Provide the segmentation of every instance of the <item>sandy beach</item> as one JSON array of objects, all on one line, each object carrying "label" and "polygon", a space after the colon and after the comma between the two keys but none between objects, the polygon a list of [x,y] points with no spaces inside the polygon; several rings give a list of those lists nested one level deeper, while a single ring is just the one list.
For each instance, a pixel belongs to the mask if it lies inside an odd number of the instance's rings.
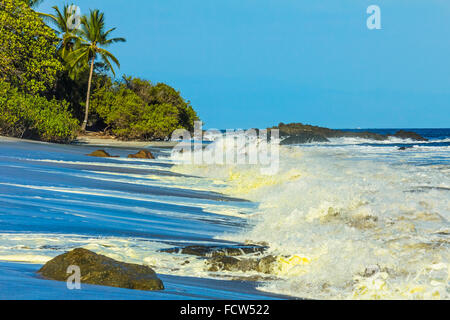
[{"label": "sandy beach", "polygon": [[114,147],[144,148],[149,147],[170,148],[175,146],[178,142],[164,141],[125,141],[109,136],[104,137],[98,136],[87,135],[78,136],[71,144],[78,145],[91,146]]}]

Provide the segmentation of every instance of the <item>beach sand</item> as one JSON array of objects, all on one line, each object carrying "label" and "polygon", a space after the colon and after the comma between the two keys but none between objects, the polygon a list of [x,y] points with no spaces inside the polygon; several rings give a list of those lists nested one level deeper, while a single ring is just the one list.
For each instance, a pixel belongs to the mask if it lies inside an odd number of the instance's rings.
[{"label": "beach sand", "polygon": [[117,139],[111,136],[87,135],[82,135],[77,137],[71,144],[78,145],[82,145],[110,147],[122,147],[137,148],[154,147],[167,148],[174,147],[178,142],[166,141],[125,141]]},{"label": "beach sand", "polygon": [[165,289],[161,291],[143,291],[83,284],[80,290],[68,290],[65,282],[52,281],[41,279],[36,275],[36,270],[40,269],[43,265],[7,262],[0,262],[0,300],[26,300],[30,299],[49,300],[209,300],[213,299],[226,300],[276,300],[289,298],[285,296],[261,292],[255,289],[258,283],[249,281],[230,281],[166,275],[159,274],[158,276],[164,283]]}]

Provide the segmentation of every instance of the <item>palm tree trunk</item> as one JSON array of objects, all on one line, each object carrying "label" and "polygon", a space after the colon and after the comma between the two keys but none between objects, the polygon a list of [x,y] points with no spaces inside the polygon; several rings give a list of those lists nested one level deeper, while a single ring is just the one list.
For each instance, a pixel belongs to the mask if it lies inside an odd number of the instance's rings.
[{"label": "palm tree trunk", "polygon": [[94,65],[95,60],[95,56],[93,56],[91,61],[91,65],[89,78],[88,83],[88,88],[86,100],[85,112],[85,116],[81,129],[82,132],[85,132],[88,120],[89,106],[90,93],[92,80]]}]

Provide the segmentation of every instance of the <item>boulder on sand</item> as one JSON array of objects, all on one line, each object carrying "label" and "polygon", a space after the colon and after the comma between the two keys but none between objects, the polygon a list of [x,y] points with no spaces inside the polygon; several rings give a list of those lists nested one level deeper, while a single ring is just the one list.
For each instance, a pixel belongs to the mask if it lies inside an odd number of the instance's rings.
[{"label": "boulder on sand", "polygon": [[88,154],[88,156],[97,157],[114,157],[110,155],[110,154],[103,150],[97,150],[95,151],[91,152],[93,153]]},{"label": "boulder on sand", "polygon": [[132,154],[128,155],[128,158],[143,159],[155,159],[153,155],[150,151],[146,150],[141,150],[135,154]]},{"label": "boulder on sand", "polygon": [[120,262],[106,256],[100,255],[83,248],[78,248],[56,257],[45,264],[38,272],[42,277],[50,280],[65,281],[70,276],[67,272],[69,266],[79,266],[81,273],[81,283],[124,288],[130,289],[151,291],[152,290],[164,290],[163,282],[157,277],[155,272],[150,267],[141,265]]}]

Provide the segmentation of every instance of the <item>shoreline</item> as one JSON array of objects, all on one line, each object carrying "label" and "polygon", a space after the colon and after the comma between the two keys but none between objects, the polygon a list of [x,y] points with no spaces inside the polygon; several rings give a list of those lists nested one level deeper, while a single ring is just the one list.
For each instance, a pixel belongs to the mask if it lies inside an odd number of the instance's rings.
[{"label": "shoreline", "polygon": [[86,136],[80,136],[69,144],[70,145],[96,146],[115,147],[122,147],[141,148],[150,147],[171,148],[177,145],[179,142],[167,141],[124,141],[113,138],[102,138]]},{"label": "shoreline", "polygon": [[[218,282],[200,276],[207,272],[195,257],[171,256],[160,250],[218,240],[217,234],[232,234],[247,216],[221,218],[214,215],[229,210],[210,199],[197,198],[192,202],[189,192],[178,192],[193,186],[205,187],[190,179],[172,179],[166,175],[167,165],[153,161],[135,162],[128,169],[129,163],[97,159],[85,162],[86,150],[93,147],[89,144],[84,146],[55,144],[0,136],[4,146],[3,154],[4,168],[2,192],[6,219],[15,219],[4,227],[18,231],[38,231],[34,238],[25,233],[12,239],[3,236],[4,248],[13,248],[15,255],[44,255],[68,248],[83,235],[81,245],[90,245],[102,254],[116,252],[121,261],[142,263],[153,251],[156,256],[144,262],[160,267],[172,289],[184,287],[190,295],[201,293],[203,298],[216,299],[230,294],[235,299],[236,292],[230,293],[227,286],[237,290],[239,295],[244,294],[251,282]],[[440,186],[446,172],[435,166],[436,160],[446,164],[447,149],[418,150],[411,153],[391,153],[391,146],[374,149],[368,152],[366,143],[357,147],[357,153],[352,143],[348,144],[352,159],[367,159],[363,167],[353,168],[353,162],[339,156],[343,146],[339,143],[329,148],[305,148],[301,155],[295,152],[280,173],[283,185],[289,186],[278,196],[295,202],[286,206],[283,201],[277,202],[277,211],[264,211],[269,223],[262,222],[246,239],[267,241],[278,256],[279,243],[286,244],[286,256],[296,259],[316,250],[314,246],[301,250],[296,250],[305,242],[296,236],[311,231],[317,232],[324,222],[317,226],[313,223],[300,223],[277,230],[270,221],[278,220],[292,205],[303,211],[290,213],[296,221],[304,221],[302,213],[314,207],[316,201],[328,201],[329,194],[335,194],[336,182],[341,194],[349,194],[356,189],[356,196],[367,199],[368,218],[351,215],[346,216],[341,225],[339,220],[331,220],[328,226],[339,235],[331,243],[328,238],[312,238],[332,247],[363,236],[370,249],[349,252],[351,259],[361,253],[361,260],[350,275],[346,274],[347,261],[342,261],[335,276],[334,264],[324,264],[322,269],[310,270],[314,276],[333,270],[328,277],[332,280],[336,276],[352,279],[356,276],[361,287],[373,279],[364,271],[373,266],[370,257],[372,247],[389,250],[384,244],[378,242],[378,233],[373,236],[369,233],[381,226],[400,240],[414,232],[421,237],[411,245],[421,245],[422,239],[433,241],[445,235],[440,214],[445,215],[445,193],[421,192],[423,188]],[[372,299],[372,292],[365,294],[352,287],[345,287],[341,294],[321,290],[319,281],[314,292],[300,292],[302,283],[294,275],[273,285],[270,279],[255,291],[278,293],[289,297],[334,298]],[[434,220],[424,221],[419,210],[407,225],[386,207],[384,199],[421,208],[421,201],[426,201],[436,207],[436,213],[431,216]],[[408,279],[393,273],[390,277],[402,285],[398,290],[394,288],[383,293],[383,300],[403,296],[425,299],[425,293],[412,293],[403,288],[416,285]],[[390,264],[391,256],[402,264],[410,264],[413,273],[420,272],[422,264],[415,265],[416,256],[409,258],[387,252],[386,258],[380,258],[381,266]],[[17,278],[4,277],[0,284],[16,281],[22,288],[29,285],[21,277],[30,275],[18,265],[10,264],[5,266],[9,270],[17,268]],[[290,180],[291,174],[285,175],[293,166],[306,175],[297,183]],[[276,185],[253,201],[265,204],[270,203],[270,194],[280,186]],[[366,198],[366,178],[380,195],[374,199]],[[417,253],[417,260],[432,265],[428,257],[434,248]],[[245,214],[254,212],[255,207],[232,204],[233,209]],[[177,189],[174,195],[182,199],[165,199],[161,190]],[[126,155],[130,150],[118,147],[113,154]],[[353,201],[344,197],[344,206],[351,208]],[[40,242],[51,243],[53,247],[41,249]],[[425,286],[426,294],[433,293],[434,286]],[[106,138],[99,142],[105,145],[116,139]],[[379,179],[380,169],[390,180]],[[41,282],[29,284],[46,290]],[[329,258],[338,259],[340,254],[331,252]],[[375,212],[381,219],[372,219],[370,212]],[[420,233],[429,227],[436,233]],[[129,299],[133,293],[123,291],[124,297]],[[171,247],[155,244],[160,239]],[[69,233],[74,237],[58,236],[61,232]],[[198,278],[185,278],[186,274],[192,275],[199,274]],[[290,231],[293,235],[287,243],[285,237]],[[92,297],[102,296],[102,292],[92,292]],[[330,173],[338,180],[328,182]],[[111,238],[97,239],[98,235],[107,235]],[[239,183],[245,185],[247,181],[245,175]],[[350,235],[346,233],[347,225],[353,230]],[[331,205],[342,206],[340,199]],[[424,173],[429,182],[422,184]],[[389,221],[396,221],[393,226],[383,223]],[[136,241],[138,236],[150,241]],[[131,247],[134,251],[133,256],[126,250]],[[88,139],[87,143],[97,143],[95,139]],[[28,210],[30,205],[40,210]],[[418,172],[411,174],[417,164]],[[208,175],[214,179],[215,170]],[[386,167],[381,161],[389,160]],[[229,241],[237,238],[223,237]],[[45,291],[35,291],[37,296]],[[107,295],[117,294],[108,290]],[[406,174],[411,180],[405,182]],[[57,230],[54,236],[47,235]],[[390,166],[399,163],[403,166]]]},{"label": "shoreline", "polygon": [[[71,300],[75,299],[88,300],[177,300],[212,300],[216,299],[235,300],[302,300],[296,297],[261,291],[257,289],[259,282],[255,281],[225,280],[164,274],[158,273],[158,277],[163,281],[165,286],[164,290],[149,291],[133,290],[121,288],[87,284],[82,284],[81,290],[68,290],[65,282],[42,279],[36,273],[42,266],[41,264],[6,261],[0,260],[0,290],[0,299],[13,300],[27,300],[31,296],[39,296],[39,300]],[[11,293],[6,290],[7,282],[20,282],[22,290]]]},{"label": "shoreline", "polygon": [[[127,174],[126,171],[119,170],[116,165],[102,159],[95,159],[95,164],[105,163],[105,166],[92,168],[92,164],[68,163],[72,161],[80,161],[85,155],[85,150],[97,143],[115,146],[136,146],[136,143],[122,143],[113,139],[87,139],[81,147],[73,144],[59,144],[0,136],[9,158],[4,167],[7,173],[1,182],[12,184],[18,183],[22,186],[2,186],[7,194],[13,195],[20,193],[19,198],[28,194],[39,197],[40,206],[45,207],[45,211],[37,217],[28,210],[17,213],[17,207],[5,212],[12,219],[21,214],[22,227],[16,225],[11,227],[13,234],[20,230],[26,230],[26,237],[15,241],[41,241],[48,244],[53,242],[46,237],[39,238],[41,234],[53,234],[57,237],[62,234],[67,234],[70,240],[78,233],[91,239],[116,236],[119,242],[116,244],[119,256],[127,248],[120,241],[129,241],[134,244],[138,243],[142,247],[133,247],[136,252],[146,251],[145,256],[152,256],[153,247],[147,243],[163,243],[169,239],[176,243],[194,243],[214,241],[212,235],[221,234],[234,229],[240,219],[226,225],[219,223],[213,219],[214,212],[205,213],[202,204],[209,205],[213,201],[218,205],[223,205],[223,200],[207,197],[192,199],[190,190],[164,195],[163,191],[171,187],[176,190],[176,185],[162,186],[152,185],[147,172],[138,173],[141,179],[147,177],[149,184],[132,184],[122,181],[99,179],[91,179],[96,176],[70,178],[73,172],[85,174],[90,170],[92,175],[102,175],[106,166],[112,174],[116,173]],[[53,299],[67,300],[74,299],[92,300],[101,299],[123,300],[130,299],[193,299],[208,300],[219,299],[230,300],[297,299],[289,296],[257,290],[261,282],[253,281],[215,279],[206,277],[171,274],[171,268],[156,271],[167,289],[160,291],[143,291],[84,284],[81,291],[67,291],[66,283],[40,279],[35,273],[43,264],[0,260],[0,299],[29,299],[38,296],[40,300]],[[50,162],[33,162],[33,173],[40,171],[35,166],[42,168],[43,176],[36,177],[32,174],[23,174],[23,168],[9,167],[9,161],[20,162],[25,149],[28,154],[24,160],[25,166],[32,160],[46,159],[55,160]],[[66,189],[59,190],[47,189],[39,183],[37,188],[27,188],[28,185],[36,185],[37,180],[53,187],[61,187],[60,180]],[[38,230],[29,228],[30,223],[29,219],[46,219],[39,223]],[[183,197],[183,201],[167,201],[166,196]],[[61,247],[44,249],[52,252],[56,250],[66,250],[65,241]],[[17,285],[21,290],[6,290],[10,283]],[[131,239],[141,236],[148,241],[136,242]],[[86,187],[90,190],[101,190],[100,194],[86,192]],[[171,253],[167,253],[173,263],[179,262],[176,257],[172,259]],[[36,247],[35,255],[42,254],[40,247]],[[183,216],[175,217],[172,213],[183,212]],[[58,198],[49,203],[45,201],[49,197]],[[28,237],[35,234],[39,240],[33,240]],[[118,153],[126,154],[128,150],[117,150]],[[16,151],[12,150],[16,144],[21,146]],[[29,204],[29,199],[25,198],[23,205]],[[202,218],[191,219],[191,214]],[[52,180],[54,173],[58,174],[56,180]],[[192,231],[186,230],[186,225],[190,226]],[[71,212],[68,219],[65,211]],[[121,261],[132,262],[122,257]],[[133,210],[136,206],[143,210]],[[161,173],[166,169],[161,166]],[[23,191],[16,192],[16,187]],[[171,229],[166,229],[169,222]],[[155,167],[160,164],[152,163]],[[127,166],[126,162],[120,166]]]},{"label": "shoreline", "polygon": [[61,145],[87,146],[98,147],[111,147],[134,148],[159,147],[160,148],[172,148],[177,145],[178,142],[168,141],[124,141],[113,138],[102,138],[86,136],[79,136],[73,141],[69,143],[61,144],[36,140],[28,139],[24,139],[0,135],[0,140],[14,142],[23,142],[40,144]]}]

